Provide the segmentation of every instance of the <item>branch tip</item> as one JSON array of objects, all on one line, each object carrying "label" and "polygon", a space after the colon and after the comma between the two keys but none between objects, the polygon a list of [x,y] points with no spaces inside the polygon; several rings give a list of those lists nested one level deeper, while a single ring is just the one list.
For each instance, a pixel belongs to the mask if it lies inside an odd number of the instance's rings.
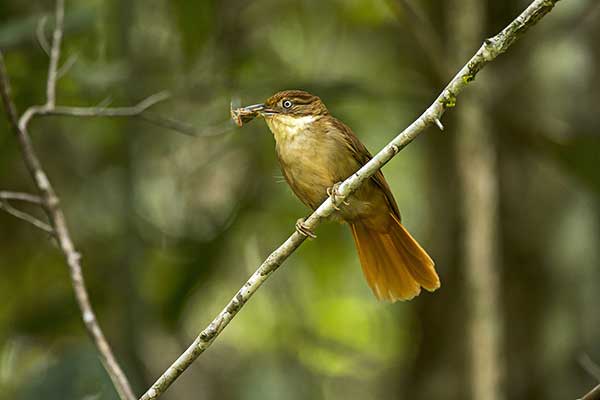
[{"label": "branch tip", "polygon": [[75,54],[70,56],[64,64],[58,69],[57,73],[57,77],[56,79],[58,80],[65,76],[77,61],[78,60],[78,56],[79,55]]},{"label": "branch tip", "polygon": [[46,36],[45,29],[47,21],[47,16],[43,16],[38,22],[36,29],[36,35],[37,41],[40,47],[43,51],[49,58],[50,55],[50,47]]}]

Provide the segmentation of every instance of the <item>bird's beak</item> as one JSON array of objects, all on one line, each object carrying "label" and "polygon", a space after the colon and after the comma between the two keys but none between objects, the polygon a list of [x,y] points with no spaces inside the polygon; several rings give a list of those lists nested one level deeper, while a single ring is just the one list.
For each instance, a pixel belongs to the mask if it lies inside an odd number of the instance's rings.
[{"label": "bird's beak", "polygon": [[248,115],[252,114],[256,114],[261,115],[261,116],[274,114],[275,112],[274,110],[270,109],[264,104],[255,104],[248,106],[244,107],[241,109],[243,113],[247,113]]}]

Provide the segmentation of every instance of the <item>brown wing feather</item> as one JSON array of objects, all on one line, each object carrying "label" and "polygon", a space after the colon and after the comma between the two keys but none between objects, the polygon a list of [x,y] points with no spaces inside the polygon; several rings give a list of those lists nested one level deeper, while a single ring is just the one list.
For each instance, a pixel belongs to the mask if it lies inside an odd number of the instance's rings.
[{"label": "brown wing feather", "polygon": [[[349,148],[355,158],[363,167],[373,157],[365,146],[352,131],[348,126],[339,120],[331,116],[331,122],[341,133],[342,131],[345,143]],[[401,220],[401,218],[399,210],[390,188],[381,170],[378,170],[371,178],[384,193],[390,208],[398,219]]]}]

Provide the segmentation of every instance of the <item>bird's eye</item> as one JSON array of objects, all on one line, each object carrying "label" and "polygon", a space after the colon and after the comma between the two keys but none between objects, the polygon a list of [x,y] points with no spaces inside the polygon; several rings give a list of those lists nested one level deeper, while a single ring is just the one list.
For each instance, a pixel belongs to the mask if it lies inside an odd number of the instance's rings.
[{"label": "bird's eye", "polygon": [[288,109],[292,107],[293,104],[292,103],[290,100],[284,100],[282,104],[284,108]]}]

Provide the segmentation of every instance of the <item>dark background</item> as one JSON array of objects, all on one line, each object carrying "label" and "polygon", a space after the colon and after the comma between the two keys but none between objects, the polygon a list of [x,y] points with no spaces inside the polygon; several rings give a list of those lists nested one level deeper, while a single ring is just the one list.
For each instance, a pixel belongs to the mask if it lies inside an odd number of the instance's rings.
[{"label": "dark background", "polygon": [[[309,214],[282,180],[275,158],[273,138],[260,119],[239,130],[228,121],[230,100],[242,105],[259,102],[278,90],[296,88],[312,91],[375,152],[415,119],[430,103],[486,37],[494,35],[522,11],[529,1],[484,1],[473,22],[474,41],[459,33],[461,1],[404,0],[261,1],[67,0],[62,61],[76,54],[77,61],[58,86],[59,105],[95,105],[109,97],[112,106],[133,104],[156,91],[169,90],[174,96],[150,112],[193,125],[200,137],[191,137],[135,119],[80,119],[42,116],[30,124],[34,143],[61,198],[76,245],[82,253],[85,276],[102,325],[137,393],[142,393],[225,304],[261,261],[292,232],[295,219]],[[494,167],[489,178],[497,208],[494,266],[497,313],[489,315],[499,327],[496,366],[501,377],[501,399],[573,399],[591,389],[596,379],[580,365],[583,359],[600,360],[600,74],[600,8],[595,0],[565,0],[503,56],[485,68],[444,119],[445,133],[430,128],[384,168],[408,228],[436,260],[443,287],[407,303],[378,304],[365,284],[348,228],[333,223],[320,226],[317,239],[302,246],[254,297],[214,344],[167,393],[164,399],[468,399],[474,382],[469,365],[473,336],[469,310],[481,300],[467,285],[464,204],[460,170],[471,166],[468,152],[457,150],[463,101],[484,118],[483,131]],[[48,236],[5,213],[0,213],[0,398],[47,399],[114,399],[115,393],[84,330],[71,290],[66,264]],[[19,110],[44,102],[47,59],[35,40],[36,21],[54,11],[52,1],[0,1],[0,40]],[[13,134],[5,119],[0,120],[0,190],[33,191]]]}]

